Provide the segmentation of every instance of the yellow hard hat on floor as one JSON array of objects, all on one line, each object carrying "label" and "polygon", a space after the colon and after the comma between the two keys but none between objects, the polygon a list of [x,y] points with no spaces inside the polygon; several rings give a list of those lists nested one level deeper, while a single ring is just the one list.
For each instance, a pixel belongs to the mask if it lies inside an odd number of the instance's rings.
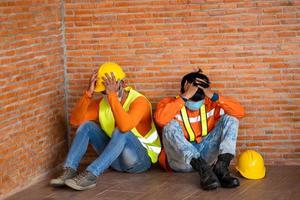
[{"label": "yellow hard hat on floor", "polygon": [[102,64],[99,69],[97,74],[98,76],[98,78],[94,92],[101,92],[105,90],[105,87],[103,83],[103,76],[104,78],[106,73],[110,75],[111,72],[114,73],[115,78],[118,80],[122,80],[126,76],[122,69],[117,63],[111,62],[107,62],[103,64]]},{"label": "yellow hard hat on floor", "polygon": [[236,168],[240,173],[243,177],[250,179],[260,179],[264,177],[266,169],[265,171],[264,161],[261,155],[257,152],[253,150],[247,150],[243,152],[242,152],[239,157],[238,160],[236,167]]}]

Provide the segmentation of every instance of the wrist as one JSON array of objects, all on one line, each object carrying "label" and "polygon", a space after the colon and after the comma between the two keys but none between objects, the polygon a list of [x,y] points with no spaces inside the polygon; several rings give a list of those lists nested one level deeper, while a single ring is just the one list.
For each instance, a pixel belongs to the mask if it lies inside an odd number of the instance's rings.
[{"label": "wrist", "polygon": [[217,93],[213,93],[213,96],[212,94],[211,100],[215,102],[215,101],[219,100],[219,95]]},{"label": "wrist", "polygon": [[118,96],[117,93],[113,92],[109,92],[111,93],[107,93],[108,100],[110,101],[110,99],[112,99],[116,98],[117,100]]},{"label": "wrist", "polygon": [[117,94],[117,91],[114,91],[106,90],[107,95],[112,94]]},{"label": "wrist", "polygon": [[214,92],[213,92],[209,90],[210,91],[205,91],[205,95],[210,98],[212,98],[214,94]]},{"label": "wrist", "polygon": [[185,95],[180,95],[180,96],[184,102],[188,101],[189,97],[188,99]]},{"label": "wrist", "polygon": [[86,92],[87,96],[91,98],[93,95],[93,91],[87,90]]},{"label": "wrist", "polygon": [[181,94],[180,96],[188,100],[189,99],[192,97],[185,93]]}]

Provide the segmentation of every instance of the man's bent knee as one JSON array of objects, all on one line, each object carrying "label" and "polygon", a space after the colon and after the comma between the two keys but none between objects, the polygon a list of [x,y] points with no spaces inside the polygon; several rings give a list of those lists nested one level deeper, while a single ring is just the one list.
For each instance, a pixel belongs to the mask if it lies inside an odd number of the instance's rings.
[{"label": "man's bent knee", "polygon": [[85,122],[79,126],[76,132],[76,134],[80,132],[80,133],[84,133],[87,134],[89,130],[93,127],[98,127],[98,126],[95,122],[91,121],[87,121]]},{"label": "man's bent knee", "polygon": [[235,123],[239,123],[239,119],[233,116],[226,114],[224,114],[221,118],[222,121],[227,122]]},{"label": "man's bent knee", "polygon": [[126,167],[126,168],[130,168],[134,166],[140,162],[135,152],[134,153],[131,149],[127,148],[124,148],[124,149],[120,156],[121,156],[122,161]]},{"label": "man's bent knee", "polygon": [[167,140],[171,138],[174,134],[175,133],[181,131],[181,127],[179,123],[180,122],[178,122],[175,120],[171,120],[168,124],[164,126],[163,131],[163,138],[167,139]]}]

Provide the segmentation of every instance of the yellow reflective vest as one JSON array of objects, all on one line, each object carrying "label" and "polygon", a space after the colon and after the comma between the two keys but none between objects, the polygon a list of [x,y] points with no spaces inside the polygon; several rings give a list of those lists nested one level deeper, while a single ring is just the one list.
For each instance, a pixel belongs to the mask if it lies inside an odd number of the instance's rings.
[{"label": "yellow reflective vest", "polygon": [[[152,127],[150,131],[144,136],[141,135],[136,128],[131,129],[131,131],[138,139],[141,143],[147,150],[148,155],[151,159],[152,163],[156,163],[158,159],[158,156],[161,150],[161,145],[158,133],[157,132],[157,131],[154,123],[152,119]],[[99,107],[99,119],[101,127],[109,137],[111,137],[115,128],[115,120],[112,111],[108,102],[103,98],[100,102]],[[130,105],[137,97],[144,96],[141,94],[129,87],[128,87],[124,89],[129,92],[128,96],[124,104],[123,105],[124,110],[127,112],[130,107]],[[149,101],[150,109],[152,110],[151,104]]]},{"label": "yellow reflective vest", "polygon": [[[196,135],[193,130],[190,123],[189,118],[187,113],[186,108],[187,107],[183,106],[180,112],[183,122],[184,125],[187,132],[189,136],[189,141],[195,141],[196,137]],[[206,109],[205,104],[203,104],[200,108],[201,123],[202,129],[202,136],[206,136],[208,131]]]}]

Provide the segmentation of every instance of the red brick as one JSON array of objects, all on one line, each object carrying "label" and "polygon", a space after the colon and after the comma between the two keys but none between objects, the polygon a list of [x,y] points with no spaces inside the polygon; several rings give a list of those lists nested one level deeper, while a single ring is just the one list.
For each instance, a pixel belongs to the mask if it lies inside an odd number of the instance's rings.
[{"label": "red brick", "polygon": [[[248,2],[240,0],[232,0],[148,1],[133,1],[125,0],[117,3],[110,0],[96,3],[88,2],[64,1],[65,41],[63,41],[61,25],[61,1],[42,1],[38,6],[30,1],[13,1],[0,3],[1,14],[0,20],[7,22],[0,25],[0,43],[1,87],[1,106],[5,105],[4,114],[0,113],[0,127],[5,133],[5,143],[10,152],[0,166],[0,179],[11,185],[3,188],[0,181],[1,193],[5,194],[55,165],[64,158],[56,159],[55,154],[62,145],[51,147],[54,141],[63,144],[64,130],[60,130],[58,120],[64,109],[64,66],[66,66],[68,85],[68,113],[87,87],[89,74],[102,63],[109,60],[119,62],[128,75],[128,82],[149,97],[154,107],[159,100],[167,95],[178,95],[180,78],[195,67],[203,67],[212,79],[212,89],[223,95],[237,97],[245,107],[247,115],[240,123],[238,152],[248,148],[253,148],[263,153],[267,163],[274,164],[299,164],[299,108],[299,56],[300,52],[299,41],[299,18],[297,1],[262,1]],[[37,154],[29,163],[30,153],[22,147],[30,143]],[[29,164],[33,160],[41,165],[39,171],[36,166]],[[66,64],[63,58],[63,45],[66,45]],[[50,140],[48,135],[53,132],[53,127],[58,130]],[[51,152],[38,148],[41,146],[53,148]],[[88,159],[93,159],[95,154],[89,149]],[[12,145],[12,138],[17,138],[16,147]],[[40,127],[36,126],[37,120],[43,123]],[[0,154],[5,150],[0,143]],[[21,156],[15,152],[25,150]],[[29,137],[36,135],[39,141]],[[20,106],[16,107],[15,101],[19,101]]]},{"label": "red brick", "polygon": [[[1,28],[0,30],[1,40],[0,53],[1,73],[5,82],[0,87],[1,93],[1,107],[5,109],[0,114],[1,121],[0,126],[1,132],[5,134],[6,140],[1,139],[0,150],[0,154],[6,156],[1,160],[0,171],[5,173],[0,175],[0,198],[4,195],[8,194],[17,188],[21,188],[28,184],[34,178],[54,167],[58,164],[62,162],[62,157],[57,157],[57,152],[64,152],[63,145],[53,145],[66,142],[62,136],[66,133],[61,127],[59,120],[64,114],[64,87],[62,83],[64,76],[62,57],[63,48],[61,26],[61,5],[59,1],[50,1],[41,2],[37,5],[30,1],[17,1],[8,3],[5,9],[1,4],[0,9],[10,16],[5,19],[9,32]],[[50,138],[54,127],[56,127],[56,134]],[[24,151],[27,149],[33,149],[30,151]],[[51,162],[46,163],[46,159]]]}]

